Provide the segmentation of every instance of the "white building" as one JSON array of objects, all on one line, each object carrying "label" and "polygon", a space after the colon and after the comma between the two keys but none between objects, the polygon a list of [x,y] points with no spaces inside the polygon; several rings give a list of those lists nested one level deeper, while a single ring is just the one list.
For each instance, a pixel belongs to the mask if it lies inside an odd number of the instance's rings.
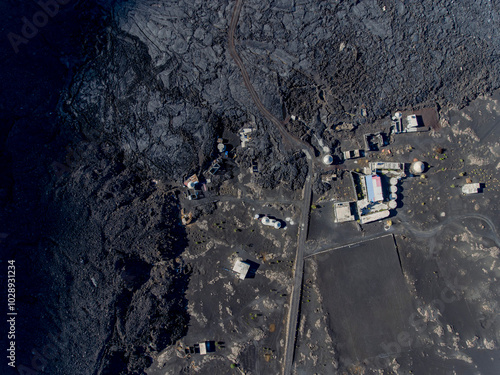
[{"label": "white building", "polygon": [[396,162],[369,162],[369,168],[372,174],[379,172],[387,175],[391,177],[401,178],[406,176],[405,173],[405,164]]},{"label": "white building", "polygon": [[385,211],[381,211],[361,216],[360,217],[360,223],[363,224],[376,221],[389,217],[391,211],[387,210],[383,210]]},{"label": "white building", "polygon": [[343,154],[345,160],[347,160],[361,157],[361,151],[360,149],[356,149],[354,150],[344,151]]},{"label": "white building", "polygon": [[368,198],[369,202],[378,202],[383,201],[383,193],[381,177],[376,175],[367,175],[369,176],[365,176],[365,180]]},{"label": "white building", "polygon": [[391,125],[393,129],[394,133],[398,134],[403,132],[402,115],[402,113],[400,112],[396,112],[394,116],[392,117],[392,121]]},{"label": "white building", "polygon": [[278,220],[270,218],[266,216],[265,216],[260,219],[262,224],[263,224],[267,226],[271,226],[277,229],[281,228],[281,224]]},{"label": "white building", "polygon": [[404,133],[419,132],[428,130],[428,128],[424,126],[421,126],[417,115],[413,114],[406,116],[406,118],[403,118],[403,114],[400,112],[396,112],[392,118],[391,126],[393,133],[397,134]]},{"label": "white building", "polygon": [[396,171],[400,171],[404,169],[404,165],[403,163],[391,162],[370,162],[370,167],[373,173],[374,172],[378,170],[385,170],[389,171],[393,170]]},{"label": "white building", "polygon": [[243,147],[244,149],[249,141],[250,143],[251,138],[251,134],[253,131],[253,129],[251,128],[244,128],[239,132],[241,144],[242,149]]},{"label": "white building", "polygon": [[417,116],[413,114],[414,115],[411,115],[407,116],[407,125],[405,131],[408,132],[415,132],[419,126],[417,118]]},{"label": "white building", "polygon": [[323,157],[323,163],[326,165],[331,165],[333,162],[333,158],[332,156],[328,154]]},{"label": "white building", "polygon": [[415,175],[421,175],[425,170],[425,165],[424,163],[420,161],[415,161],[417,162],[413,162],[410,167],[410,172]]},{"label": "white building", "polygon": [[462,188],[462,192],[467,195],[471,194],[475,194],[478,193],[481,188],[481,187],[480,183],[471,183],[469,184],[465,184]]},{"label": "white building", "polygon": [[250,268],[250,264],[247,263],[240,260],[237,260],[233,268],[233,271],[238,274],[240,279],[244,280],[246,277],[248,273]]},{"label": "white building", "polygon": [[207,353],[207,347],[206,342],[201,342],[200,344],[199,342],[200,355],[206,355]]},{"label": "white building", "polygon": [[352,202],[338,202],[334,204],[334,209],[335,217],[334,221],[338,223],[344,222],[353,221],[355,220],[355,216],[352,214],[351,203]]}]

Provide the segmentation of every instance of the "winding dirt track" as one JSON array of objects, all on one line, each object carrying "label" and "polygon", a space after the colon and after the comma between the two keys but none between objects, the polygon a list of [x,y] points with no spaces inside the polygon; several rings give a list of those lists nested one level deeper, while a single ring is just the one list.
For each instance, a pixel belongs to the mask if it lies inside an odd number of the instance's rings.
[{"label": "winding dirt track", "polygon": [[286,121],[281,121],[277,118],[264,106],[251,82],[247,71],[240,56],[237,54],[235,43],[235,31],[243,4],[243,0],[236,0],[228,33],[228,43],[230,55],[231,55],[241,72],[244,83],[252,98],[255,104],[264,117],[273,123],[279,130],[284,140],[284,144],[290,147],[295,146],[298,148],[304,148],[309,152],[311,156],[314,156],[314,150],[312,146],[287,132],[284,125]]},{"label": "winding dirt track", "polygon": [[290,307],[288,313],[283,369],[283,375],[291,374],[293,361],[296,338],[296,331],[299,313],[300,293],[302,284],[304,260],[305,244],[307,237],[309,221],[311,201],[314,161],[314,149],[311,145],[288,133],[285,127],[286,122],[278,120],[262,103],[256,91],[250,81],[250,79],[242,60],[236,51],[234,35],[242,7],[242,0],[236,0],[232,16],[228,34],[228,38],[229,52],[242,73],[244,83],[251,95],[252,99],[263,116],[274,124],[278,129],[283,137],[284,145],[296,149],[303,149],[307,157],[308,163],[308,173],[304,187],[298,240],[297,249],[295,260],[294,281],[292,292],[290,298]]}]

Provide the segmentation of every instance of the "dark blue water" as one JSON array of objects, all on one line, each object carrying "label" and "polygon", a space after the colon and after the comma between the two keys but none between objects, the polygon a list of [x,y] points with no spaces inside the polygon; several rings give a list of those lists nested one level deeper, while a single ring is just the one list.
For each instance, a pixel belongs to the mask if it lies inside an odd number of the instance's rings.
[{"label": "dark blue water", "polygon": [[[44,205],[44,190],[51,177],[51,164],[55,160],[63,160],[67,145],[80,137],[59,116],[58,107],[61,94],[81,65],[94,54],[104,29],[111,21],[110,12],[112,2],[71,0],[60,0],[61,4],[42,0],[43,6],[38,5],[36,1],[3,0],[0,4],[0,182],[0,297],[2,314],[5,309],[7,300],[5,279],[8,259],[16,259],[16,308],[19,312],[15,328],[16,364],[33,368],[33,348],[43,347],[44,317],[39,315],[39,307],[44,303],[40,296],[50,288],[51,280],[41,277],[36,260],[50,240],[45,238]],[[7,325],[3,323],[0,327],[0,346],[3,354],[7,348]],[[19,373],[6,364],[7,359],[2,355],[0,366],[0,374]]]}]

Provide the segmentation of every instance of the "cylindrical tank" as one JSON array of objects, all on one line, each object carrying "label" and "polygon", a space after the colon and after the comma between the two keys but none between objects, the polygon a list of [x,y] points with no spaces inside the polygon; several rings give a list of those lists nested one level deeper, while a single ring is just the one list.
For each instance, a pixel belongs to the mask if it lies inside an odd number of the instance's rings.
[{"label": "cylindrical tank", "polygon": [[391,201],[392,200],[396,200],[397,198],[397,194],[396,193],[392,193],[390,196]]},{"label": "cylindrical tank", "polygon": [[391,188],[390,189],[391,193],[396,193],[398,189],[397,190],[397,186],[393,185],[389,187]]},{"label": "cylindrical tank", "polygon": [[390,180],[390,185],[397,185],[398,179],[394,177],[393,176]]},{"label": "cylindrical tank", "polygon": [[397,206],[397,202],[394,200],[390,200],[388,204],[390,209],[395,209]]}]

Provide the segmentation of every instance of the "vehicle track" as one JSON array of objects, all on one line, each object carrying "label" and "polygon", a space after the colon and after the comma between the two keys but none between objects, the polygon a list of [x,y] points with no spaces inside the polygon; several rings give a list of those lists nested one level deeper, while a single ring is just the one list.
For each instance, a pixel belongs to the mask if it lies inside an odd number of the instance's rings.
[{"label": "vehicle track", "polygon": [[255,104],[264,117],[273,123],[278,129],[283,137],[284,145],[289,147],[290,149],[294,149],[294,146],[300,146],[297,148],[304,148],[314,157],[314,150],[312,146],[289,133],[284,126],[287,121],[281,121],[277,118],[264,106],[250,80],[249,75],[241,58],[236,51],[235,40],[235,32],[243,4],[243,0],[236,0],[236,1],[233,11],[228,34],[228,45],[230,54],[237,65],[241,72],[244,83],[252,98]]}]

